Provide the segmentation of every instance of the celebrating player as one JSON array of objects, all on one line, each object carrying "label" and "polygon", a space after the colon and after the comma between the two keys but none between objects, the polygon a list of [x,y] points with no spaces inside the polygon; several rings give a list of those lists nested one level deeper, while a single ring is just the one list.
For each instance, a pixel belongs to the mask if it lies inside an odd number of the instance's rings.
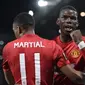
[{"label": "celebrating player", "polygon": [[[84,60],[85,56],[85,45],[84,40],[85,42],[85,37],[83,36],[82,35],[80,31],[80,30],[77,29],[78,25],[79,25],[78,22],[78,15],[77,11],[74,7],[70,6],[67,6],[63,7],[60,11],[59,17],[57,21],[58,26],[59,24],[60,30],[59,28],[60,32],[60,35],[55,38],[56,43],[61,46],[61,47],[64,51],[67,57],[71,63],[71,64],[75,69],[79,70],[84,71],[85,65],[85,58]],[[53,85],[76,85],[73,83],[65,76],[60,72],[56,73],[57,72],[57,68],[55,74],[55,84]]]}]

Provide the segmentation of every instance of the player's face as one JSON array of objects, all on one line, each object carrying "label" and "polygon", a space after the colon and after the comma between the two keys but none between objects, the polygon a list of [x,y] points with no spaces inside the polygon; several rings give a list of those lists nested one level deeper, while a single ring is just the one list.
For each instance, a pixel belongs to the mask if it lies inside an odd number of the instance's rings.
[{"label": "player's face", "polygon": [[78,26],[78,21],[77,16],[78,16],[76,11],[72,10],[63,10],[60,15],[59,19],[60,21],[60,25],[59,23],[61,30],[61,34],[63,32],[65,34],[69,35],[70,33],[71,32],[77,28]]},{"label": "player's face", "polygon": [[19,26],[18,26],[15,24],[13,24],[13,30],[16,38],[19,38],[20,37],[19,30]]}]

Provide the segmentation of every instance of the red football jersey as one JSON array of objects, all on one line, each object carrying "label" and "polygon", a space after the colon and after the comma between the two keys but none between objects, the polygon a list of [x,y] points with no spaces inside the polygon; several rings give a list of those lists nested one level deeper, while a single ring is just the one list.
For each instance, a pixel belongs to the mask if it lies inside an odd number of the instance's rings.
[{"label": "red football jersey", "polygon": [[39,36],[32,34],[26,34],[20,38],[13,41],[9,43],[4,47],[3,52],[3,60],[4,58],[3,65],[3,69],[6,71],[8,71],[10,67],[12,73],[15,80],[16,85],[17,84],[26,85],[52,85],[53,81],[54,65],[55,63],[57,67],[60,68],[65,65],[66,65],[66,61],[63,55],[63,50],[57,45],[56,44],[54,41],[47,40],[39,37]]},{"label": "red football jersey", "polygon": [[[72,41],[65,43],[61,41],[59,36],[54,39],[59,46],[61,46],[62,50],[63,49],[66,56],[70,62],[72,66],[73,67],[77,70],[84,71],[85,69],[85,61],[83,56],[85,56],[85,55],[82,54],[82,50],[79,49],[77,45],[74,41]],[[56,79],[55,79],[57,83],[54,84],[56,85],[75,85],[77,84],[73,84],[66,76],[60,74],[56,74],[54,75]],[[82,38],[85,42],[85,37],[82,36]]]}]

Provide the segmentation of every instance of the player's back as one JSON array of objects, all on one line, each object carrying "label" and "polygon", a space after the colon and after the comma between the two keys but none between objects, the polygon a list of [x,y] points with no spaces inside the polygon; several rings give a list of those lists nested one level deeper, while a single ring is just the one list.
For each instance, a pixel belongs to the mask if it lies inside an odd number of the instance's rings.
[{"label": "player's back", "polygon": [[[8,43],[7,47],[8,51],[8,62],[10,67],[16,83],[20,84],[22,81],[23,85],[51,85],[52,85],[53,79],[53,41],[46,40],[37,36],[38,35],[31,35],[27,34],[22,37],[16,40],[9,43]],[[26,83],[27,81],[27,84]]]}]

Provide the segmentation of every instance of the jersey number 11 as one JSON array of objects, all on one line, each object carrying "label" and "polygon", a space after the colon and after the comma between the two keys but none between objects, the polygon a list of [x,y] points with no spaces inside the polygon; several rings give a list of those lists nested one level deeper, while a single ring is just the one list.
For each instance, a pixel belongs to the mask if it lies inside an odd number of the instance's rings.
[{"label": "jersey number 11", "polygon": [[[35,85],[40,85],[41,78],[40,73],[41,75],[40,70],[40,53],[34,53],[34,58],[35,72]],[[26,73],[26,69],[25,65],[26,67],[25,62],[25,53],[20,53],[19,55],[20,65],[20,69],[21,77],[21,81],[22,85],[27,85]]]}]

